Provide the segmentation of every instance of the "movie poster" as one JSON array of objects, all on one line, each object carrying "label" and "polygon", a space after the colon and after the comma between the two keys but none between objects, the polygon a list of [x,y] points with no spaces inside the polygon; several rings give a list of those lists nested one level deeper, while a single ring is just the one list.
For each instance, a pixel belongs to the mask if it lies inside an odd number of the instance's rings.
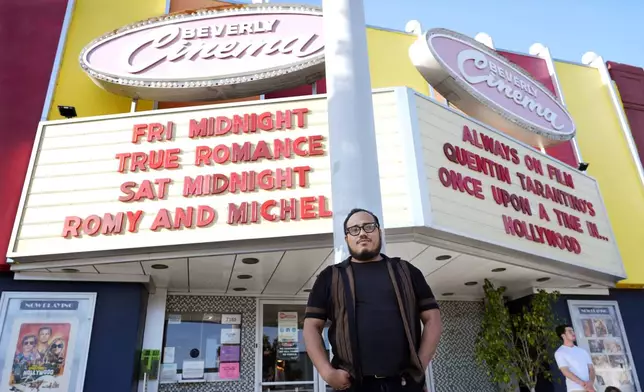
[{"label": "movie poster", "polygon": [[74,329],[71,322],[48,320],[39,321],[22,319],[15,322],[10,339],[3,374],[3,384],[0,388],[0,392],[69,392],[69,370],[65,367],[71,363],[72,358]]},{"label": "movie poster", "polygon": [[577,332],[577,345],[589,352],[597,374],[596,387],[603,391],[608,386],[618,387],[623,392],[642,392],[639,387],[639,383],[621,321],[616,303],[601,301],[568,301],[574,328]]}]

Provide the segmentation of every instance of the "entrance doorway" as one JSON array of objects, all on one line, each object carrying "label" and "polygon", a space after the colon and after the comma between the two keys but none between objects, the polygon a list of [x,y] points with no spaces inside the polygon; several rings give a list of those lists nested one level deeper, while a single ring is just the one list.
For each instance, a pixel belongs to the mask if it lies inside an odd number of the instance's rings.
[{"label": "entrance doorway", "polygon": [[[324,383],[319,376],[306,352],[303,336],[303,327],[306,305],[306,301],[277,301],[261,300],[259,304],[258,335],[259,360],[256,371],[258,380],[256,392],[317,392],[324,391]],[[325,339],[325,346],[328,352],[329,348],[327,339]]]},{"label": "entrance doorway", "polygon": [[[257,392],[331,392],[332,390],[320,376],[306,352],[303,336],[303,327],[306,304],[306,300],[260,300],[259,305],[257,347],[258,345],[258,360],[256,366]],[[427,391],[434,392],[432,369],[430,365],[426,374],[427,380]],[[330,345],[328,339],[328,326],[323,333],[325,349],[330,356]]]}]

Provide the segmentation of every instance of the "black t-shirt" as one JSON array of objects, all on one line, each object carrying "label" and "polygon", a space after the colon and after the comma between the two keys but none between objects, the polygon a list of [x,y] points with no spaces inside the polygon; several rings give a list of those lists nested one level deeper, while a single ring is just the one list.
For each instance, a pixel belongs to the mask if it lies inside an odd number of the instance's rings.
[{"label": "black t-shirt", "polygon": [[[362,375],[373,375],[380,376],[400,373],[400,369],[408,366],[411,358],[409,348],[395,294],[385,261],[360,264],[351,262],[354,277],[356,300],[356,323],[362,371]],[[338,347],[347,343],[336,341],[336,323],[331,295],[332,281],[332,269],[338,266],[329,266],[320,273],[314,284],[308,300],[305,317],[331,321],[329,336],[333,351],[335,366],[339,351]],[[420,312],[438,308],[435,298],[421,271],[416,267],[408,263],[409,270],[417,303],[418,323],[411,327],[416,329],[417,336],[420,336]]]},{"label": "black t-shirt", "polygon": [[409,347],[391,279],[385,261],[381,260],[377,262],[357,263],[352,264],[355,282],[356,326],[358,337],[358,345],[363,376],[396,376],[408,365],[410,357]]}]

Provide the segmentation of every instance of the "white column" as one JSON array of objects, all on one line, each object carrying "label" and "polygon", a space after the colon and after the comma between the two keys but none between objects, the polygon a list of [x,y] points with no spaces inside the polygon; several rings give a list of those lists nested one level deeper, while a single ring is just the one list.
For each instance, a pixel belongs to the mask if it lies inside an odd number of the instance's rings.
[{"label": "white column", "polygon": [[[143,339],[142,349],[155,349],[162,350],[167,296],[167,289],[157,288],[154,294],[149,294],[145,323],[145,327]],[[158,379],[156,380],[148,381],[147,391],[144,387],[143,381],[139,381],[138,392],[158,392]]]},{"label": "white column", "polygon": [[323,0],[325,44],[326,78],[328,98],[329,150],[331,165],[332,200],[335,258],[336,263],[348,256],[344,238],[343,221],[350,210],[357,207],[369,210],[378,216],[384,228],[376,144],[364,11],[363,0]]}]

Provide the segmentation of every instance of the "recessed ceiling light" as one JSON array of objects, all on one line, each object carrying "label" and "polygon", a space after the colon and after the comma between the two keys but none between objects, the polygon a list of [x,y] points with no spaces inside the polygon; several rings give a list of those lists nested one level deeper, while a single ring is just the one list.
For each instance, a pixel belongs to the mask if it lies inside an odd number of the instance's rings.
[{"label": "recessed ceiling light", "polygon": [[313,290],[310,289],[304,289],[303,292],[309,293]]},{"label": "recessed ceiling light", "polygon": [[577,287],[581,288],[587,288],[593,286],[590,284],[582,284]]},{"label": "recessed ceiling light", "polygon": [[237,292],[246,291],[246,288],[241,287],[237,287],[232,289],[235,291],[239,291]]},{"label": "recessed ceiling light", "polygon": [[252,275],[246,274],[240,274],[242,275],[238,275],[237,278],[241,280],[250,279],[252,278]]},{"label": "recessed ceiling light", "polygon": [[452,292],[445,292],[447,293],[442,293],[442,296],[452,296],[455,294]]},{"label": "recessed ceiling light", "polygon": [[243,258],[242,261],[243,264],[252,265],[259,263],[259,259],[251,257],[249,258]]},{"label": "recessed ceiling light", "polygon": [[471,282],[466,282],[465,285],[468,286],[473,286],[478,284],[478,283],[474,281],[469,281]]},{"label": "recessed ceiling light", "polygon": [[495,268],[490,271],[494,272],[501,272],[506,271],[506,268]]},{"label": "recessed ceiling light", "polygon": [[79,272],[79,270],[75,268],[64,268],[60,271],[67,273],[75,273]]},{"label": "recessed ceiling light", "polygon": [[168,269],[168,266],[164,264],[154,264],[150,266],[152,267],[150,268],[158,270]]},{"label": "recessed ceiling light", "polygon": [[541,277],[543,278],[539,278],[535,281],[540,282],[545,282],[551,279],[550,277]]},{"label": "recessed ceiling light", "polygon": [[439,261],[442,261],[451,259],[453,257],[450,255],[440,255],[435,258],[435,259]]}]

